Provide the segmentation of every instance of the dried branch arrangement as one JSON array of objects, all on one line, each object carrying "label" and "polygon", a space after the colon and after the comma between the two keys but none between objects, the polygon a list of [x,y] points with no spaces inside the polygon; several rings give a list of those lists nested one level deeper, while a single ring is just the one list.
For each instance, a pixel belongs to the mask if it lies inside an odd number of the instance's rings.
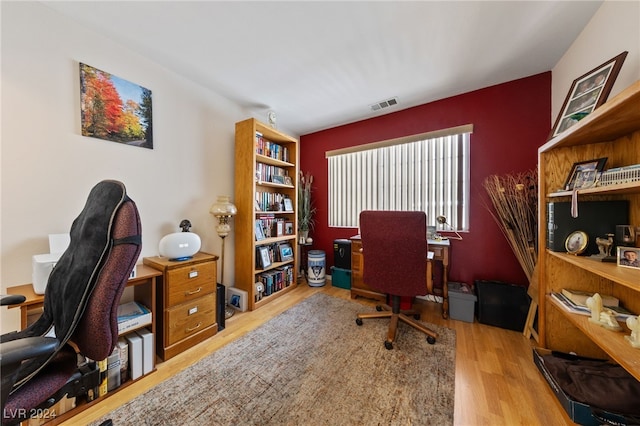
[{"label": "dried branch arrangement", "polygon": [[486,178],[483,184],[493,204],[493,209],[487,207],[503,232],[516,257],[530,282],[537,259],[536,241],[537,229],[537,170],[532,170],[524,173],[501,176],[493,175]]}]

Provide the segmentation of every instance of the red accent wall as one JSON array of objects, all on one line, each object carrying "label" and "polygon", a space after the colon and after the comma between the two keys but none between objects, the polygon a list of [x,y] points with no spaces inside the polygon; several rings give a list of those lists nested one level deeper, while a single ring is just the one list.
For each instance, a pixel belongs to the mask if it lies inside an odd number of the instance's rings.
[{"label": "red accent wall", "polygon": [[471,168],[470,229],[462,241],[451,240],[450,280],[472,284],[477,279],[497,280],[527,286],[527,280],[500,229],[485,206],[491,203],[482,184],[487,176],[527,171],[537,166],[537,150],[547,139],[551,126],[551,71],[540,74],[467,93],[381,116],[305,135],[300,138],[300,169],[314,175],[313,200],[317,209],[313,248],[326,251],[327,274],[333,264],[333,240],[340,238],[348,238],[359,231],[354,228],[328,228],[328,164],[325,155],[326,151],[469,124],[473,124],[474,131],[471,137]]}]

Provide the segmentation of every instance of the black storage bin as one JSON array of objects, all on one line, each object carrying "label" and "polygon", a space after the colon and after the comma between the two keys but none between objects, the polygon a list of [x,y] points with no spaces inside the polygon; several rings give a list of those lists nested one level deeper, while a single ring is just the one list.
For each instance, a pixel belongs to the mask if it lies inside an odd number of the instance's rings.
[{"label": "black storage bin", "polygon": [[347,239],[335,239],[334,242],[334,267],[347,270],[351,270],[351,241]]},{"label": "black storage bin", "polygon": [[216,294],[216,321],[218,325],[218,331],[222,331],[225,327],[225,323],[226,291],[224,284],[217,283]]},{"label": "black storage bin", "polygon": [[478,297],[477,306],[478,321],[481,323],[507,329],[523,332],[530,304],[530,300],[525,287],[497,281],[479,280],[475,280],[475,290]]}]

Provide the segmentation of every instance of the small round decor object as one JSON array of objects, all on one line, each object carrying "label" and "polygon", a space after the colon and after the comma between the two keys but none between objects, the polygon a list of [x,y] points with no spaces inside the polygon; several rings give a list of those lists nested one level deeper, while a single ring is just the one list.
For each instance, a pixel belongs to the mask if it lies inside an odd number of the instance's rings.
[{"label": "small round decor object", "polygon": [[576,255],[582,254],[586,250],[588,243],[589,238],[587,234],[583,231],[578,230],[573,232],[566,238],[565,243],[565,247],[568,253]]}]

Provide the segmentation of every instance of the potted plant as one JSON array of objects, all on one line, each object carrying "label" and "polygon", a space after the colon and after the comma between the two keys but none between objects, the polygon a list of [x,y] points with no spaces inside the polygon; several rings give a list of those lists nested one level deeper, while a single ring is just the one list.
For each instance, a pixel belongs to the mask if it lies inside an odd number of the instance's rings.
[{"label": "potted plant", "polygon": [[313,181],[313,177],[308,171],[305,175],[301,170],[299,173],[298,196],[298,228],[300,241],[303,245],[307,240],[309,231],[314,229],[315,221],[313,217],[316,212],[316,209],[313,205],[311,198],[312,185]]}]

